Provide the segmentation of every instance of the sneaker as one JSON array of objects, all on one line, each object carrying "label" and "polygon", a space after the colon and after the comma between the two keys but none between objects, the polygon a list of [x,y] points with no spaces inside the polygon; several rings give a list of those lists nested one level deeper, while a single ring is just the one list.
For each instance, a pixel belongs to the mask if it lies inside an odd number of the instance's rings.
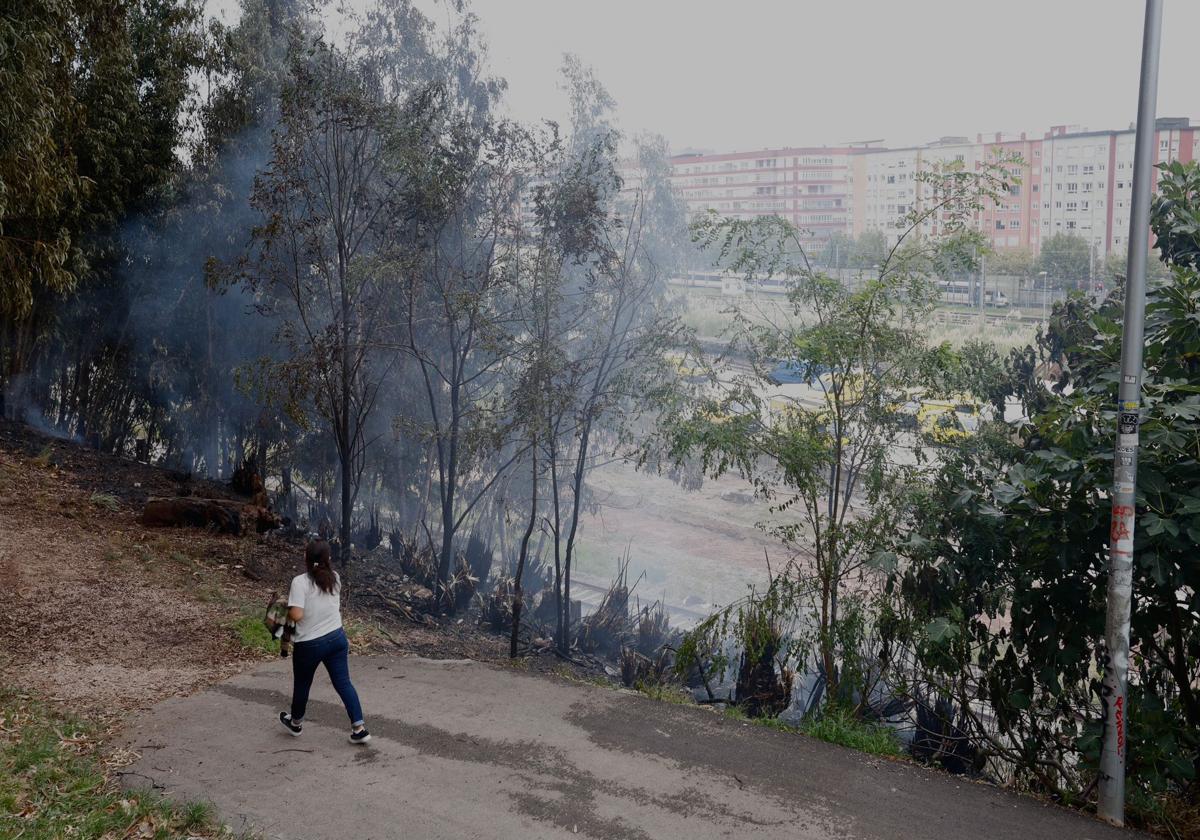
[{"label": "sneaker", "polygon": [[279,721],[289,732],[292,736],[300,736],[302,731],[302,725],[297,723],[293,723],[291,717],[290,713],[284,712],[279,712]]},{"label": "sneaker", "polygon": [[370,741],[371,737],[366,728],[363,729],[356,732],[352,731],[349,737],[349,739],[352,744],[364,744]]}]

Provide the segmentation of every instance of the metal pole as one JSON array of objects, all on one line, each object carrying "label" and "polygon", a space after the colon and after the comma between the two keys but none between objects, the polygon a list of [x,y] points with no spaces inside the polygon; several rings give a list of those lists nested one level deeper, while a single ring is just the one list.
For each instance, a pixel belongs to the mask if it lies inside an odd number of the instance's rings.
[{"label": "metal pole", "polygon": [[980,320],[981,324],[986,323],[986,311],[985,307],[986,289],[986,276],[985,269],[986,255],[981,255],[979,259],[979,287],[980,303]]},{"label": "metal pole", "polygon": [[1104,673],[1101,698],[1104,706],[1104,738],[1100,764],[1098,816],[1115,825],[1124,825],[1125,773],[1127,754],[1126,728],[1135,502],[1139,438],[1140,402],[1150,201],[1162,10],[1162,0],[1147,0],[1146,4],[1133,175],[1132,198],[1118,411],[1118,430],[1114,463],[1114,484],[1110,530]]},{"label": "metal pole", "polygon": [[1047,288],[1048,274],[1045,270],[1039,273],[1042,279],[1042,316],[1043,325],[1045,326],[1047,321]]}]

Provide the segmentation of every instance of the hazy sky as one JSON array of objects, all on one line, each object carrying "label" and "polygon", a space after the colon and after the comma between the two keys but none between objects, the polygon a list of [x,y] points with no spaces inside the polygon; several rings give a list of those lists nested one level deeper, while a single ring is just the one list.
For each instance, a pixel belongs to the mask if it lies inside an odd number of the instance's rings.
[{"label": "hazy sky", "polygon": [[[473,0],[496,72],[509,80],[508,109],[520,119],[562,118],[566,109],[557,78],[562,52],[573,52],[593,66],[618,103],[619,124],[628,131],[651,130],[665,134],[676,152],[687,147],[723,150],[883,139],[892,145],[926,142],[939,136],[1002,130],[1040,132],[1053,124],[1079,124],[1093,129],[1123,127],[1134,120],[1144,3],[1137,0],[703,0]],[[1200,0],[1165,0],[1158,115],[1200,117],[1200,56],[1194,45],[1200,26]],[[419,0],[437,18],[445,17],[436,0]]]}]

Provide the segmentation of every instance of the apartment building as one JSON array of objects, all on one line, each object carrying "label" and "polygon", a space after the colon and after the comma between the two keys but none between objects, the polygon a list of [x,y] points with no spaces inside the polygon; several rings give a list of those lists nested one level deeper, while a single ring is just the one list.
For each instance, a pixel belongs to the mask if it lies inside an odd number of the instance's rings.
[{"label": "apartment building", "polygon": [[1036,251],[1040,248],[1041,235],[1042,139],[1029,139],[1024,133],[1017,136],[996,133],[986,138],[977,134],[976,143],[982,148],[981,159],[996,162],[1005,161],[1009,184],[1007,192],[992,203],[986,205],[979,218],[979,228],[989,240],[994,250],[1021,248]]},{"label": "apartment building", "polygon": [[[1059,233],[1078,235],[1088,241],[1097,259],[1127,249],[1134,149],[1134,130],[1091,131],[1073,126],[1055,126],[1042,137],[999,133],[969,137],[944,137],[926,145],[888,149],[861,143],[842,147],[801,147],[721,154],[691,154],[672,157],[672,181],[686,204],[690,219],[711,209],[736,219],[778,214],[795,224],[809,244],[816,245],[836,230],[857,236],[866,231],[882,231],[891,246],[904,232],[906,215],[920,207],[929,192],[917,174],[952,162],[974,170],[989,160],[1009,159],[1010,190],[978,214],[975,223],[996,250],[1022,248],[1037,252],[1046,238]],[[1162,118],[1157,121],[1155,162],[1200,159],[1200,131],[1186,118]],[[941,218],[929,218],[914,235],[936,235]]]},{"label": "apartment building", "polygon": [[722,154],[684,154],[671,158],[673,185],[685,202],[690,220],[712,209],[724,216],[742,219],[776,215],[786,218],[800,230],[803,240],[814,245],[827,238],[835,231],[847,233],[853,228],[851,157],[855,150],[850,147],[806,147],[770,149]]},{"label": "apartment building", "polygon": [[973,169],[981,158],[982,147],[964,137],[944,137],[924,146],[882,150],[872,149],[858,150],[853,159],[852,197],[853,219],[852,234],[857,236],[866,231],[882,231],[891,247],[904,235],[936,235],[940,218],[930,217],[914,231],[908,232],[908,217],[911,212],[920,209],[929,187],[921,181],[917,174],[952,163]]},{"label": "apartment building", "polygon": [[[1084,237],[1098,258],[1110,253],[1125,251],[1128,246],[1135,135],[1132,129],[1117,131],[1089,131],[1071,126],[1054,126],[1042,142],[1042,191],[1040,230],[1043,239],[1057,233],[1068,233]],[[1162,118],[1157,121],[1154,163],[1175,160],[1189,161],[1200,157],[1200,133],[1187,118]]]}]

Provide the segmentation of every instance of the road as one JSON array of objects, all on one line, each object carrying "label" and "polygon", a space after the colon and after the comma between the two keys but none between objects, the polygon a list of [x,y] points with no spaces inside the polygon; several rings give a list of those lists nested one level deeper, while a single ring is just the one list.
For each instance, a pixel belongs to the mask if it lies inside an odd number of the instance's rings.
[{"label": "road", "polygon": [[126,743],[142,757],[123,776],[131,786],[153,785],[179,798],[210,800],[230,827],[288,840],[522,838],[590,838],[616,840],[737,838],[960,840],[1111,840],[1141,836],[1107,827],[1094,819],[906,763],[878,759],[809,739],[729,719],[704,709],[656,702],[640,696],[466,661],[362,656],[351,663],[374,741],[365,747],[348,744],[346,717],[323,673],[319,674],[303,736],[292,739],[275,720],[290,690],[289,661],[271,663],[187,698],[167,700],[131,723]]}]

